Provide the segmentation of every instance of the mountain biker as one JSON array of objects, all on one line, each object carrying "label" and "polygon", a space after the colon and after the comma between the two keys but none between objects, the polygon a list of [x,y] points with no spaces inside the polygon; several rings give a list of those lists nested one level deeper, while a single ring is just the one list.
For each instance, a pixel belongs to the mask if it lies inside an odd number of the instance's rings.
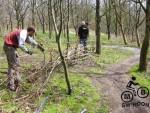
[{"label": "mountain biker", "polygon": [[[20,30],[18,29],[9,33],[5,36],[3,49],[4,49],[7,59],[8,65],[8,74],[7,72],[8,80],[8,85],[7,85],[10,90],[12,91],[16,91],[16,90],[18,86],[20,81],[19,72],[18,70],[19,64],[17,52],[17,48],[19,48],[25,52],[26,53],[30,55],[32,55],[32,51],[30,51],[27,47],[26,49],[25,42],[33,46],[33,47],[37,47],[39,49],[43,52],[44,52],[44,48],[41,47],[34,39],[35,29],[32,27],[28,27],[27,30],[23,29],[25,30]],[[15,71],[15,76],[14,74]]]},{"label": "mountain biker", "polygon": [[136,88],[132,87],[140,84],[133,81],[136,81],[136,77],[132,77],[132,80],[129,81],[126,87],[128,90],[132,90],[136,95],[135,90],[135,89]]}]

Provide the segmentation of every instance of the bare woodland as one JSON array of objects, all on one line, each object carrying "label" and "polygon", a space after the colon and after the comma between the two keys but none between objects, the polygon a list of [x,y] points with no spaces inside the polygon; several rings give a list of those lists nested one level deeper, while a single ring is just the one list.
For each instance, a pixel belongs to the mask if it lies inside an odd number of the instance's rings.
[{"label": "bare woodland", "polygon": [[17,28],[23,29],[31,25],[40,30],[44,33],[49,30],[49,38],[51,38],[52,31],[55,31],[56,39],[57,44],[58,42],[58,47],[64,68],[66,79],[67,84],[69,89],[68,93],[71,94],[71,89],[70,84],[68,78],[68,74],[66,64],[62,52],[60,44],[60,39],[62,32],[66,35],[68,42],[68,48],[69,46],[69,31],[72,27],[76,33],[81,21],[84,20],[90,24],[90,29],[95,30],[96,38],[96,53],[99,54],[101,53],[101,32],[108,34],[108,41],[111,37],[122,38],[125,45],[128,45],[129,43],[136,42],[138,47],[142,47],[141,52],[141,56],[139,66],[139,70],[142,71],[146,70],[147,60],[147,55],[149,46],[150,28],[150,1],[138,0],[116,0],[118,1],[110,0],[98,0],[94,1],[88,0],[1,0],[0,3],[1,7],[0,8],[1,13],[0,20],[0,29],[1,35],[5,31],[11,31]]},{"label": "bare woodland", "polygon": [[[0,34],[1,38],[5,36],[7,32],[12,31],[16,29],[25,29],[29,26],[35,27],[37,32],[41,32],[46,35],[47,32],[50,40],[53,36],[56,40],[57,47],[59,54],[56,61],[52,61],[47,64],[45,64],[43,68],[38,70],[37,72],[43,70],[47,72],[46,79],[43,84],[40,84],[41,86],[34,95],[33,93],[32,96],[41,95],[38,94],[47,83],[49,79],[56,67],[62,66],[63,68],[64,75],[67,86],[67,94],[70,95],[72,94],[72,85],[69,79],[68,65],[77,59],[78,59],[76,55],[83,58],[87,55],[77,53],[80,52],[77,47],[72,48],[72,43],[70,43],[71,38],[70,33],[71,32],[75,33],[76,37],[78,37],[78,29],[82,21],[84,21],[88,23],[90,31],[94,31],[94,39],[96,43],[94,43],[94,50],[93,48],[94,54],[101,55],[103,50],[102,46],[102,34],[107,34],[107,40],[111,40],[120,39],[124,46],[133,46],[140,49],[140,59],[138,65],[138,72],[145,72],[148,68],[148,56],[150,37],[150,0],[0,0],[0,13],[1,11],[0,20]],[[61,40],[62,36],[67,39],[66,44],[67,46],[64,52],[61,46]],[[33,73],[33,77],[38,75],[40,73]],[[32,95],[26,95],[30,97]],[[28,98],[27,96],[23,98]],[[33,71],[31,68],[31,72]]]}]

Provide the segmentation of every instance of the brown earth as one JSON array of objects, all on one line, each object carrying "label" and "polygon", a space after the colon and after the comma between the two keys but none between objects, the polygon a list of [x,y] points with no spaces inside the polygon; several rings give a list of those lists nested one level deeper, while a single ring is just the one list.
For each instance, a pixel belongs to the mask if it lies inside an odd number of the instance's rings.
[{"label": "brown earth", "polygon": [[[88,60],[83,64],[75,66],[73,70],[85,75],[89,76],[97,90],[100,91],[101,96],[104,97],[100,100],[100,104],[108,104],[110,110],[109,113],[150,113],[150,107],[133,107],[123,108],[122,105],[123,101],[121,99],[121,94],[128,89],[126,89],[126,86],[130,79],[131,79],[129,75],[129,71],[133,66],[139,62],[139,53],[140,53],[139,49],[127,47],[123,47],[113,46],[115,47],[110,46],[110,48],[119,48],[123,50],[128,50],[133,52],[135,54],[129,58],[124,60],[124,61],[117,64],[114,64],[110,66],[107,68],[105,73],[101,75],[102,74],[94,73],[87,73],[85,68],[92,66],[96,66],[92,61]],[[142,99],[141,99],[138,97],[134,97],[134,100],[131,102],[143,102],[148,103],[150,102],[150,98]],[[83,70],[80,70],[81,69]]]},{"label": "brown earth", "polygon": [[[139,62],[139,52],[137,51],[132,51],[136,54],[135,55],[129,58],[124,61],[117,64],[113,65],[109,67],[104,75],[105,76],[99,77],[91,77],[93,82],[96,87],[100,89],[100,87],[102,88],[101,91],[103,95],[103,101],[104,101],[108,104],[110,109],[110,113],[150,113],[150,107],[133,107],[123,108],[122,105],[123,101],[121,100],[121,96],[122,92],[126,90],[126,86],[130,79],[129,72],[129,71],[133,66]],[[144,102],[148,103],[150,102],[150,98],[142,99],[140,99],[136,97],[132,102]]]}]

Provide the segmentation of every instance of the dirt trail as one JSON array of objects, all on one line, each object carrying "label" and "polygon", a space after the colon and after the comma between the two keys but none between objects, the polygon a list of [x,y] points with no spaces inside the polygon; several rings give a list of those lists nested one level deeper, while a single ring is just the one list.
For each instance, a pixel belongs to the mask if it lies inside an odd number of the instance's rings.
[{"label": "dirt trail", "polygon": [[[126,90],[126,86],[130,79],[128,73],[132,66],[134,66],[137,62],[138,64],[139,58],[139,50],[134,48],[128,48],[125,47],[121,49],[130,50],[134,52],[134,56],[133,56],[118,64],[113,65],[108,68],[105,74],[105,76],[101,77],[92,77],[93,82],[94,84],[97,88],[101,87],[102,89],[101,91],[104,97],[103,99],[108,103],[110,109],[110,113],[150,113],[150,109],[145,107],[141,107],[133,108],[134,107],[128,108],[122,108],[122,106],[121,93]],[[144,99],[141,101],[146,102],[150,102],[149,99]],[[117,46],[116,46],[112,48],[117,48]],[[138,101],[138,99],[133,100],[136,101]]]}]

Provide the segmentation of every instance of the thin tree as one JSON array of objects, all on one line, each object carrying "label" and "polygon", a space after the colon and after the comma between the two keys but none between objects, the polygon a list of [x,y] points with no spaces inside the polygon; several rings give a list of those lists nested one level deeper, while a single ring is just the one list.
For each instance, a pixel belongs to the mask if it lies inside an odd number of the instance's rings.
[{"label": "thin tree", "polygon": [[[124,28],[123,26],[122,17],[122,13],[120,8],[118,13],[117,9],[117,5],[116,1],[112,0],[111,1],[111,2],[113,6],[116,16],[117,22],[119,24],[122,35],[124,43],[126,46],[128,44],[127,41]],[[119,5],[121,8],[122,3],[121,5],[121,1],[119,1]]]},{"label": "thin tree", "polygon": [[147,67],[147,56],[149,47],[150,35],[150,0],[147,0],[146,3],[146,9],[144,9],[144,6],[140,3],[142,6],[142,7],[144,10],[146,14],[146,23],[145,34],[145,38],[144,38],[141,50],[140,56],[139,71],[146,71]]},{"label": "thin tree", "polygon": [[67,51],[70,45],[69,43],[70,43],[69,28],[70,18],[70,0],[67,0],[67,11],[68,9],[67,16]]},{"label": "thin tree", "polygon": [[46,31],[45,26],[46,22],[44,21],[46,21],[45,17],[46,19],[45,14],[45,6],[46,2],[45,1],[41,1],[41,5],[42,4],[38,9],[37,7],[37,14],[39,18],[40,23],[42,27],[43,35]]},{"label": "thin tree", "polygon": [[59,30],[58,30],[55,17],[54,12],[52,5],[52,0],[50,0],[51,13],[54,27],[56,33],[56,37],[58,48],[62,62],[64,70],[65,78],[67,84],[68,90],[68,95],[71,95],[72,91],[69,79],[68,75],[68,71],[64,56],[63,55],[61,48],[60,38],[61,36],[63,24],[63,20],[62,7],[62,0],[59,1],[59,5],[60,15],[60,21]]},{"label": "thin tree", "polygon": [[97,54],[101,54],[101,46],[100,33],[100,24],[101,20],[100,13],[100,0],[96,0],[96,52]]},{"label": "thin tree", "polygon": [[111,39],[111,29],[110,31],[111,23],[111,0],[104,0],[104,5],[105,3],[106,10],[109,10],[107,11],[106,12],[106,22],[107,24],[106,23],[107,29],[108,40]]},{"label": "thin tree", "polygon": [[17,27],[20,28],[20,23],[21,25],[21,27],[24,28],[24,22],[27,11],[29,7],[29,2],[25,0],[14,0],[13,2],[13,6],[16,16],[17,23]]},{"label": "thin tree", "polygon": [[52,35],[52,31],[51,18],[51,11],[50,0],[48,0],[48,5],[47,3],[48,7],[48,23],[49,33],[49,37],[50,39]]},{"label": "thin tree", "polygon": [[138,24],[140,23],[140,19],[141,9],[141,5],[139,9],[138,7],[138,3],[137,2],[135,7],[136,9],[136,18],[135,31],[137,43],[138,47],[140,47],[140,42],[138,30]]},{"label": "thin tree", "polygon": [[31,8],[32,14],[32,25],[35,26],[35,10],[36,0],[32,0],[31,3],[32,10]]}]

